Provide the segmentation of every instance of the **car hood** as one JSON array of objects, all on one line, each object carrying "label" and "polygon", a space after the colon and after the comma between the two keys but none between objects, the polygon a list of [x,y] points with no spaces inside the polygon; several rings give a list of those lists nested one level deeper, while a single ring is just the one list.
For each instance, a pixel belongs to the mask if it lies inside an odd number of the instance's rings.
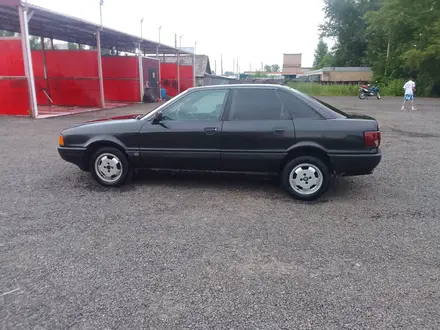
[{"label": "car hood", "polygon": [[129,114],[131,115],[126,115],[118,116],[107,118],[101,118],[88,121],[74,125],[73,127],[78,127],[80,126],[92,124],[99,123],[114,121],[121,121],[128,120],[132,120],[136,118],[142,114]]},{"label": "car hood", "polygon": [[85,122],[86,123],[100,122],[104,121],[119,120],[130,119],[134,119],[140,115],[141,114],[129,114],[131,115],[126,115],[118,116],[107,118],[103,118],[92,120]]}]

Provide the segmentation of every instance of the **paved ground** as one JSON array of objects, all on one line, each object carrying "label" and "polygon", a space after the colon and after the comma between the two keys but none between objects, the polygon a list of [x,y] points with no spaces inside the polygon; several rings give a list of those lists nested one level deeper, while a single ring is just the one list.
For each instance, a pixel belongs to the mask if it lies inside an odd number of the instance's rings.
[{"label": "paved ground", "polygon": [[[318,203],[303,203],[292,200],[270,180],[208,176],[146,176],[121,189],[105,189],[97,185],[89,175],[62,161],[56,151],[58,132],[71,124],[88,119],[109,115],[105,112],[47,120],[0,118],[0,220],[0,328],[5,329],[385,329],[440,329],[440,273],[440,100],[419,100],[419,112],[399,112],[400,99],[362,100],[355,98],[324,98],[345,110],[363,112],[374,116],[379,120],[383,134],[383,161],[373,176],[341,179]],[[111,110],[115,113],[138,112],[143,109]]]}]

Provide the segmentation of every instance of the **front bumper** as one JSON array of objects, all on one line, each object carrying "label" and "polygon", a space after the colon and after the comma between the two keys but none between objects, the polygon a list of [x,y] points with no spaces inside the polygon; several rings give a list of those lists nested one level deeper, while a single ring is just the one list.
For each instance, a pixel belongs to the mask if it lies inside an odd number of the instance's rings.
[{"label": "front bumper", "polygon": [[58,151],[62,159],[66,161],[74,164],[78,166],[81,170],[86,171],[88,170],[88,164],[85,158],[86,154],[86,148],[78,148],[62,147],[58,147]]},{"label": "front bumper", "polygon": [[381,151],[378,148],[378,152],[374,154],[340,154],[330,155],[330,158],[334,172],[339,175],[348,176],[364,175],[371,174],[381,161],[382,155]]}]

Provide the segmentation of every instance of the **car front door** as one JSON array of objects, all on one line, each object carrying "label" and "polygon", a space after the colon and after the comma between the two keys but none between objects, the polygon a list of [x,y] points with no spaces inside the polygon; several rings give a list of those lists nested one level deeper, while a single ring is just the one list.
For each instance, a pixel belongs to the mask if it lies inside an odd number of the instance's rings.
[{"label": "car front door", "polygon": [[222,126],[221,118],[228,93],[227,89],[209,89],[192,91],[177,100],[161,111],[161,121],[149,120],[143,125],[140,132],[139,142],[142,166],[148,168],[177,169],[212,170],[219,170],[220,158],[220,134]]},{"label": "car front door", "polygon": [[239,88],[233,89],[228,108],[224,115],[224,121],[221,136],[221,160],[222,170],[229,171],[272,172],[278,172],[280,164],[290,146],[294,144],[295,138],[295,131],[292,119],[288,111],[286,111],[275,89],[265,88]]}]

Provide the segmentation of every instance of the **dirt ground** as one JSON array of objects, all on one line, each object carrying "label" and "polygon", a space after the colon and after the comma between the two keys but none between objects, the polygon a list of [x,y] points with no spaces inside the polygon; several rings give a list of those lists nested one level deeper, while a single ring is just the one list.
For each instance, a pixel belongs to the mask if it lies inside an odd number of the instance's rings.
[{"label": "dirt ground", "polygon": [[417,99],[417,112],[400,112],[401,98],[370,99],[362,101],[355,97],[335,97],[322,99],[348,112],[366,113],[378,119],[382,133],[383,160],[372,176],[337,179],[324,197],[315,203],[298,202],[290,198],[273,180],[232,176],[147,174],[118,189],[106,189],[95,183],[88,174],[61,160],[56,151],[59,131],[76,123],[96,118],[149,111],[150,105],[44,120],[7,117],[0,117],[0,197],[0,329],[363,329],[439,329],[440,269],[440,99]]}]

